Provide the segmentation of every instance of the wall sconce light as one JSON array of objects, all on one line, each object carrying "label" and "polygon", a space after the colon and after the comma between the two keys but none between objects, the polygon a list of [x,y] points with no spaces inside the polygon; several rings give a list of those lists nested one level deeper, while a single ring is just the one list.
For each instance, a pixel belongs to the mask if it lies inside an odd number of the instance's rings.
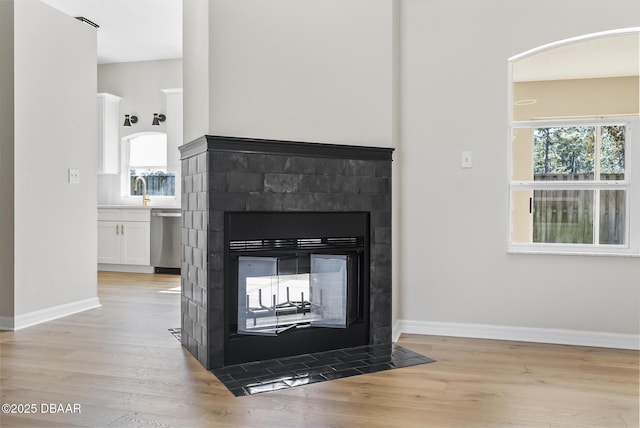
[{"label": "wall sconce light", "polygon": [[166,116],[163,114],[154,113],[153,116],[152,126],[153,125],[160,125],[160,122],[164,122],[166,120]]},{"label": "wall sconce light", "polygon": [[138,117],[134,115],[130,115],[126,114],[123,126],[131,126],[131,124],[133,124],[137,123],[138,119]]}]

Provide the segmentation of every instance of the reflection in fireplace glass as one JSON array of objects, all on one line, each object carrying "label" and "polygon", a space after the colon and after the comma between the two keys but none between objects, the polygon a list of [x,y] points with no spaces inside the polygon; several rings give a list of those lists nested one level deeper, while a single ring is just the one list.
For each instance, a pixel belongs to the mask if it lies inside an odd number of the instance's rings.
[{"label": "reflection in fireplace glass", "polygon": [[303,256],[257,257],[238,256],[238,334],[275,335],[292,328],[302,328],[310,326],[341,328],[347,327],[347,273],[348,255],[307,254]]},{"label": "reflection in fireplace glass", "polygon": [[311,254],[311,294],[312,300],[311,313],[316,316],[310,324],[313,325],[326,327],[343,328],[347,326],[346,313],[347,287],[347,256],[343,255],[317,255]]}]

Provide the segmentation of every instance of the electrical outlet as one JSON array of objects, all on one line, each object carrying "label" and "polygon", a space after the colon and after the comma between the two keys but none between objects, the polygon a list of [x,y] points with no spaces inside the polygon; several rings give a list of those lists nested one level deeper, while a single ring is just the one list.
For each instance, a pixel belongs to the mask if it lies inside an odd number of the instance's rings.
[{"label": "electrical outlet", "polygon": [[72,184],[79,184],[80,182],[80,171],[77,169],[69,169],[68,172],[68,182]]},{"label": "electrical outlet", "polygon": [[461,168],[472,168],[472,152],[470,151],[463,151],[461,155]]}]

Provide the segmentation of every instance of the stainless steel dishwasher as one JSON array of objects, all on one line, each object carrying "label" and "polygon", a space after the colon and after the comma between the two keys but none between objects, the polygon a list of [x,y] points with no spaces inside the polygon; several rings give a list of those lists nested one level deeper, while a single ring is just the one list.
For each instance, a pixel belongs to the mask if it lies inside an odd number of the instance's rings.
[{"label": "stainless steel dishwasher", "polygon": [[181,265],[181,209],[151,209],[151,246],[150,253],[151,263],[156,273],[166,272],[167,273],[178,273]]}]

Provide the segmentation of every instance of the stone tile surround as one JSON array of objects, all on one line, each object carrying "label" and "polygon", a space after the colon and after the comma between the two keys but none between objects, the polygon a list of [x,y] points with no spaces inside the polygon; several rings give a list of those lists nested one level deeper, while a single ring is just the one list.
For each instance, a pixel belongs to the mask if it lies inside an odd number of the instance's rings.
[{"label": "stone tile surround", "polygon": [[391,161],[392,149],[212,136],[204,136],[181,147],[182,171],[182,219],[182,344],[206,368],[224,367],[224,212],[229,211],[366,211],[370,213],[370,329],[369,340],[371,345],[391,343]]}]

